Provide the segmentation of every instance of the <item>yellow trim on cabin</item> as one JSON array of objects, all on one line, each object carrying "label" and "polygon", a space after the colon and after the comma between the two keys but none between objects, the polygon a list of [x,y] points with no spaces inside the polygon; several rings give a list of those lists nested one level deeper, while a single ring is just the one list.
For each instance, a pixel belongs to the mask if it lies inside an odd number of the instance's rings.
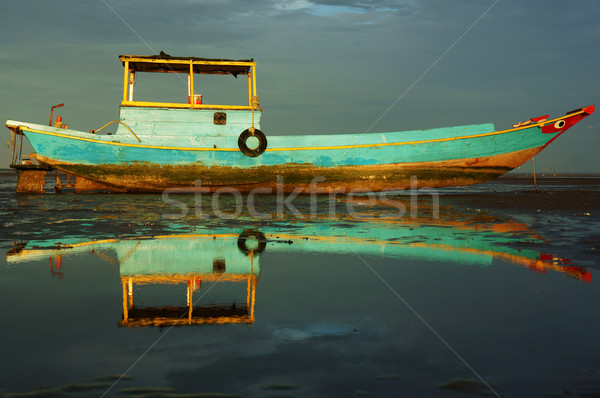
[{"label": "yellow trim on cabin", "polygon": [[[253,96],[257,96],[256,83],[256,65],[253,65],[253,66],[250,73],[252,77],[252,84]],[[251,105],[251,100],[250,103]]]},{"label": "yellow trim on cabin", "polygon": [[[252,96],[250,83],[248,87],[249,93],[248,106],[220,105],[196,105],[193,99],[193,77],[194,73],[193,68],[194,65],[214,65],[237,66],[247,66],[251,68],[246,72],[238,72],[242,75],[246,74],[253,83],[253,92],[256,97],[256,87],[255,74],[256,62],[226,61],[204,61],[189,59],[184,60],[180,59],[176,60],[168,59],[154,59],[126,56],[121,56],[120,59],[124,64],[124,82],[122,106],[160,107],[183,108],[197,109],[208,108],[217,108],[235,110],[252,110],[251,100]],[[191,94],[189,94],[192,99],[189,103],[173,103],[153,102],[128,100],[127,95],[129,90],[128,86],[129,68],[130,62],[174,64],[184,65],[182,64],[189,64],[190,68],[187,73],[190,78]],[[207,73],[199,72],[199,74],[225,74],[227,73],[213,72]],[[166,72],[179,73],[184,73],[186,72],[170,70]]]},{"label": "yellow trim on cabin", "polygon": [[189,81],[189,86],[188,101],[192,109],[195,108],[195,104],[196,100],[195,101],[194,82],[193,64],[190,60],[189,69],[189,74],[188,72]]},{"label": "yellow trim on cabin", "polygon": [[[428,143],[443,142],[496,135],[527,129],[534,127],[541,127],[563,119],[585,113],[583,110],[579,112],[572,114],[535,124],[511,129],[480,134],[465,136],[425,140],[402,142],[387,143],[365,144],[330,146],[306,147],[278,148],[268,148],[264,151],[274,152],[283,151],[312,150],[350,149],[360,148],[413,145]],[[179,147],[173,147],[112,142],[69,135],[38,130],[23,126],[18,126],[20,129],[32,132],[85,141],[105,144],[110,145],[131,147],[157,149],[191,151],[239,151],[239,148],[201,148]]]},{"label": "yellow trim on cabin", "polygon": [[248,103],[251,107],[252,101],[252,93],[251,89],[252,79],[252,74],[248,74]]},{"label": "yellow trim on cabin", "polygon": [[174,108],[192,108],[196,109],[209,108],[209,109],[213,108],[235,110],[250,110],[253,108],[251,106],[241,105],[226,105],[204,104],[196,104],[182,103],[168,103],[158,102],[136,101],[122,101],[120,106],[130,106],[151,107]]},{"label": "yellow trim on cabin", "polygon": [[164,59],[160,58],[158,59],[123,56],[119,59],[124,62],[134,62],[151,63],[174,64],[187,64],[191,62],[195,65],[219,65],[242,66],[249,66],[253,67],[256,66],[256,62],[230,61],[206,61],[187,59]]},{"label": "yellow trim on cabin", "polygon": [[129,72],[129,63],[128,61],[124,61],[124,79],[123,98],[123,102],[127,101],[128,88]]}]

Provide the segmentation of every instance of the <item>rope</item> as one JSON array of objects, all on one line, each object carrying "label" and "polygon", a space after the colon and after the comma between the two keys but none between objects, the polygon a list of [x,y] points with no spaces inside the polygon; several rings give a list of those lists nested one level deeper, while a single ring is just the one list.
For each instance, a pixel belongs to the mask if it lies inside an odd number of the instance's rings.
[{"label": "rope", "polygon": [[140,142],[141,142],[141,140],[127,125],[120,121],[116,120],[115,120],[106,124],[100,128],[96,130],[92,130],[95,132],[99,132],[100,131],[109,125],[113,123],[118,123],[122,125],[129,130],[130,133]]},{"label": "rope", "polygon": [[254,123],[254,112],[257,108],[258,109],[262,112],[263,111],[260,105],[258,96],[254,96],[251,98],[252,116],[252,125],[250,129],[248,129],[252,135],[253,137],[254,135],[255,130]]},{"label": "rope", "polygon": [[251,99],[251,104],[254,111],[254,109],[258,109],[262,112],[263,111],[260,105],[258,96],[253,96]]}]

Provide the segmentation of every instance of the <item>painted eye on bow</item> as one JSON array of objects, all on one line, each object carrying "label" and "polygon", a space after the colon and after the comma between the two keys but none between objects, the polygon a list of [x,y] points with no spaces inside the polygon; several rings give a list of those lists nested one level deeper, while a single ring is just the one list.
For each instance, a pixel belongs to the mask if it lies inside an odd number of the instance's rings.
[{"label": "painted eye on bow", "polygon": [[560,120],[554,123],[554,127],[557,129],[561,129],[565,126],[566,122],[564,120]]}]

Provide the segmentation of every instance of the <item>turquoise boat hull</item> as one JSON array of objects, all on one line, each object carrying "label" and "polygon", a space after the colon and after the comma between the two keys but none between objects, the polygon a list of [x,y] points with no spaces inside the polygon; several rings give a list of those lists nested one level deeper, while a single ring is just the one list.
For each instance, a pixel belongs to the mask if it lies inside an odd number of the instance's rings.
[{"label": "turquoise boat hull", "polygon": [[402,132],[289,136],[274,136],[267,134],[268,148],[258,157],[248,157],[238,149],[238,135],[253,123],[256,128],[260,128],[260,111],[227,110],[225,125],[215,124],[215,109],[181,109],[122,106],[120,112],[121,124],[114,135],[105,135],[9,120],[5,125],[14,132],[26,136],[36,152],[32,155],[39,163],[77,177],[75,190],[103,190],[125,192],[159,192],[169,188],[190,189],[201,187],[213,191],[230,186],[244,193],[259,189],[261,193],[290,192],[319,193],[396,190],[412,188],[466,185],[488,181],[505,173],[529,160],[566,130],[594,111],[593,105],[573,112],[561,118],[533,122],[523,126],[496,132],[493,123]]},{"label": "turquoise boat hull", "polygon": [[[297,222],[286,227],[270,226],[243,230],[226,226],[212,229],[197,228],[193,233],[142,237],[114,238],[93,240],[77,236],[62,236],[59,243],[54,240],[36,240],[6,254],[6,262],[11,265],[73,254],[86,255],[97,252],[114,253],[121,277],[196,275],[210,279],[211,275],[225,280],[252,275],[259,277],[261,272],[260,257],[267,253],[280,253],[292,255],[300,253],[354,255],[403,259],[409,261],[437,261],[456,266],[490,267],[495,260],[532,269],[559,271],[586,280],[591,277],[584,268],[565,266],[559,263],[562,259],[552,257],[548,262],[539,251],[513,247],[525,241],[543,245],[544,239],[524,224],[511,220],[474,224],[470,221],[437,221],[429,218],[425,222],[371,219],[366,221],[326,219],[321,221]],[[264,246],[241,242],[245,235],[258,237],[264,241]],[[215,260],[221,260],[224,267],[215,271]],[[252,255],[245,249],[256,248]]]},{"label": "turquoise boat hull", "polygon": [[[70,268],[60,268],[68,263],[72,267],[86,264],[86,258],[97,256],[117,268],[123,290],[123,316],[119,324],[126,327],[213,324],[252,324],[255,319],[255,303],[258,283],[264,271],[268,276],[283,258],[292,259],[298,255],[333,254],[343,263],[345,258],[356,257],[366,263],[375,258],[394,258],[400,261],[386,263],[388,267],[403,266],[424,267],[426,262],[434,262],[452,267],[477,267],[490,269],[494,265],[516,266],[539,273],[556,272],[589,283],[593,277],[586,268],[570,264],[570,260],[539,252],[532,248],[523,247],[523,241],[534,247],[543,247],[546,240],[526,225],[510,219],[487,218],[483,220],[478,216],[457,214],[458,218],[441,220],[428,218],[418,220],[333,218],[268,225],[251,224],[243,226],[226,223],[211,227],[195,227],[189,233],[116,238],[98,234],[92,239],[84,233],[48,238],[19,242],[6,254],[7,266],[13,267],[37,261],[50,262],[50,274],[60,276]],[[141,307],[135,298],[149,285],[178,285],[181,292],[174,302],[152,307]],[[236,293],[230,300],[201,300],[201,289],[216,283],[227,283],[227,289],[217,289],[225,296]],[[279,254],[261,266],[261,260],[272,254]],[[299,267],[306,265],[303,261],[292,261]],[[187,289],[187,306],[182,304]],[[496,272],[490,272],[489,277],[495,278]],[[246,290],[246,303],[242,298]]]}]

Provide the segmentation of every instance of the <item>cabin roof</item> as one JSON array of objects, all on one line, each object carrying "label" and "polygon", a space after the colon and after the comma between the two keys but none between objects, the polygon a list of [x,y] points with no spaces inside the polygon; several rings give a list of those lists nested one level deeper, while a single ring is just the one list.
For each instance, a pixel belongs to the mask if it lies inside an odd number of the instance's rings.
[{"label": "cabin roof", "polygon": [[205,307],[195,306],[191,308],[191,316],[188,316],[190,312],[190,307],[186,306],[142,307],[136,307],[129,309],[126,319],[122,319],[119,323],[119,326],[130,327],[157,326],[161,327],[206,324],[253,324],[254,318],[245,307],[239,308],[232,307],[231,305],[220,305],[212,307]]},{"label": "cabin roof", "polygon": [[119,57],[123,64],[128,61],[130,71],[139,72],[189,73],[190,69],[190,63],[192,64],[194,73],[211,74],[230,74],[236,76],[239,74],[249,74],[251,69],[255,64],[253,59],[238,60],[220,59],[213,59],[193,57],[173,57],[161,52],[160,55],[143,56],[133,55],[120,55]]}]

